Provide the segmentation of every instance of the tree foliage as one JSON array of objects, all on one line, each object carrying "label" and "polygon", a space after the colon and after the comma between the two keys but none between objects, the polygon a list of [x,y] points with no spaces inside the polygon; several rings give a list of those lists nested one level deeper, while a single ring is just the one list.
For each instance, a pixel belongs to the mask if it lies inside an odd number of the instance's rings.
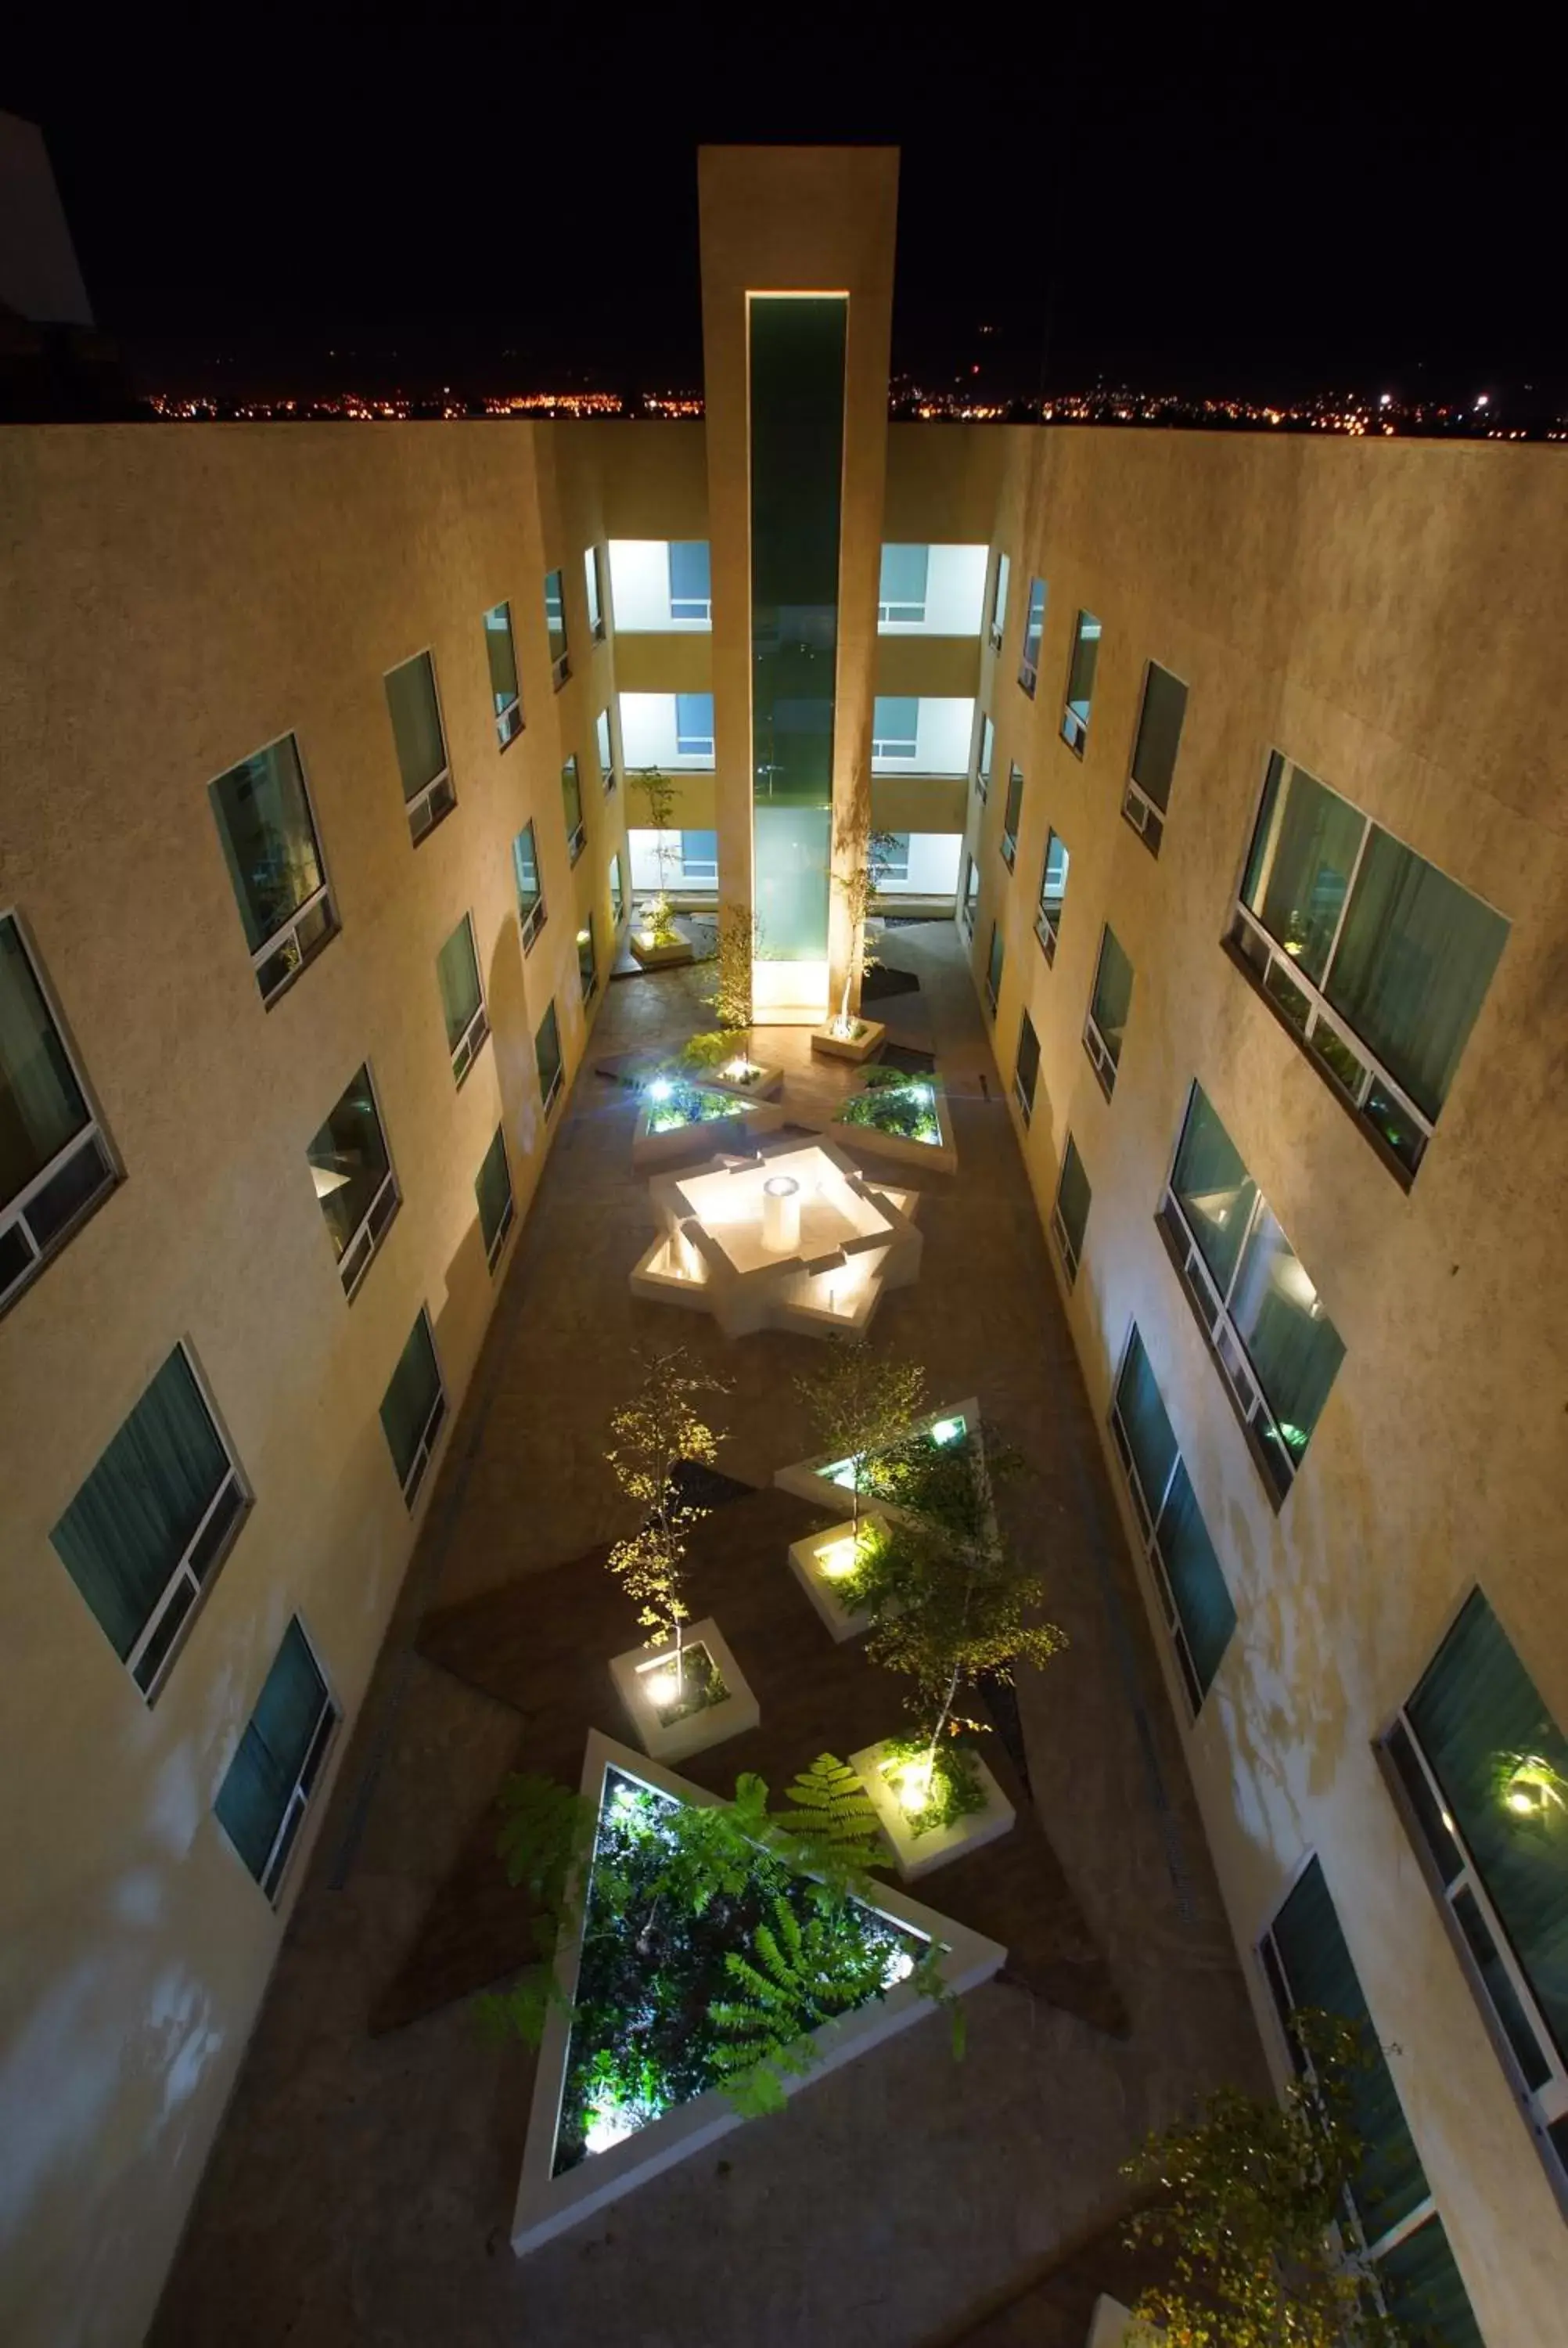
[{"label": "tree foliage", "polygon": [[661,883],[653,901],[644,909],[644,922],[655,944],[671,944],[677,937],[669,903],[671,861],[675,852],[668,838],[673,825],[677,794],[674,782],[658,768],[651,767],[640,771],[630,779],[641,793],[646,809],[649,828],[656,833],[658,843],[655,852]]},{"label": "tree foliage", "polygon": [[[836,839],[832,882],[845,907],[848,924],[844,978],[839,1010],[834,1024],[835,1032],[845,1036],[854,1031],[849,1001],[868,970],[876,967],[876,958],[866,951],[866,922],[894,844],[894,835],[886,831],[866,832],[852,819],[840,826]],[[857,803],[857,792],[852,791],[848,804],[853,808]]]},{"label": "tree foliage", "polygon": [[634,1393],[611,1416],[606,1460],[622,1490],[642,1513],[635,1530],[613,1545],[608,1562],[639,1608],[638,1620],[651,1645],[673,1639],[679,1663],[682,1624],[690,1617],[681,1590],[690,1533],[711,1511],[687,1496],[679,1473],[682,1461],[711,1468],[716,1460],[720,1438],[697,1407],[707,1396],[729,1392],[728,1383],[699,1366],[682,1346],[641,1355],[643,1375]]},{"label": "tree foliage", "polygon": [[1304,2067],[1276,2102],[1225,2086],[1207,2096],[1194,2121],[1152,2136],[1122,2173],[1158,2192],[1158,2199],[1132,2221],[1128,2243],[1170,2250],[1174,2281],[1144,2293],[1135,2312],[1143,2323],[1160,2326],[1171,2348],[1403,2348],[1411,2335],[1378,2302],[1370,2265],[1348,2231],[1348,2193],[1366,2152],[1354,2118],[1354,2075],[1378,2058],[1361,2033],[1334,2016],[1301,2010],[1292,2021]]},{"label": "tree foliage", "polygon": [[750,1028],[753,1017],[753,964],[763,952],[763,926],[760,917],[743,904],[725,904],[720,909],[713,982],[702,998],[712,1009],[720,1029],[733,1035]]},{"label": "tree foliage", "polygon": [[857,1529],[862,1493],[869,1463],[879,1454],[896,1450],[908,1436],[913,1423],[927,1408],[924,1366],[862,1339],[835,1333],[824,1349],[820,1367],[794,1381],[795,1390],[806,1410],[816,1440],[835,1457],[848,1457],[852,1471],[852,1516]]}]

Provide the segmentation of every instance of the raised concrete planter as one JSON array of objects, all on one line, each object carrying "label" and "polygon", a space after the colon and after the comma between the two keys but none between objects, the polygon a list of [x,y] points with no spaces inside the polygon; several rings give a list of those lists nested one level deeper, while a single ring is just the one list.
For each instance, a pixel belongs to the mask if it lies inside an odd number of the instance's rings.
[{"label": "raised concrete planter", "polygon": [[673,1642],[633,1649],[610,1660],[611,1679],[647,1754],[665,1762],[680,1760],[759,1725],[759,1704],[712,1617],[686,1627],[682,1644],[697,1669],[695,1651],[704,1648],[727,1692],[723,1699],[672,1721],[665,1719],[652,1691],[672,1673]]},{"label": "raised concrete planter", "polygon": [[[567,2230],[745,2123],[720,2091],[710,2090],[557,2177],[553,2172],[569,2042],[570,2012],[554,2003],[546,2023],[536,2074],[510,2243],[520,2257]],[[830,2072],[909,2028],[929,2011],[929,2003],[902,1981],[878,2001],[825,2024],[812,2034],[820,2057],[809,2073],[784,2080],[784,2096],[792,2097]],[[1006,1959],[1006,1949],[895,1890],[878,1889],[875,1911],[943,1948],[940,1973],[949,1990],[959,1995],[993,1977]],[[660,1792],[708,1807],[720,1798],[594,1730],[589,1736],[581,1787],[584,1797],[600,1806],[607,1771],[612,1768]],[[557,1975],[568,2003],[575,1995],[580,1955],[579,1939],[558,1953]]]},{"label": "raised concrete planter", "polygon": [[[841,1643],[863,1634],[870,1625],[868,1612],[846,1607],[841,1597],[834,1565],[845,1566],[853,1560],[855,1535],[852,1519],[847,1519],[790,1544],[787,1553],[791,1569],[835,1642]],[[886,1518],[876,1509],[863,1509],[860,1518],[861,1535],[886,1530]]]},{"label": "raised concrete planter", "polygon": [[760,1071],[752,1082],[746,1083],[729,1077],[722,1069],[713,1073],[703,1072],[700,1081],[705,1086],[733,1093],[743,1101],[774,1101],[782,1095],[785,1073],[781,1066],[752,1060],[750,1064]]},{"label": "raised concrete planter", "polygon": [[634,922],[627,940],[628,949],[642,969],[651,970],[691,963],[694,958],[694,950],[691,940],[683,934],[671,942],[657,944],[649,937],[638,931]]},{"label": "raised concrete planter", "polygon": [[[922,1142],[897,1133],[884,1132],[875,1125],[847,1119],[841,1110],[826,1129],[841,1143],[914,1167],[918,1166],[948,1173],[957,1173],[958,1157],[949,1106],[938,1076],[910,1076],[909,1084],[926,1088],[929,1092],[931,1111],[938,1127],[938,1139]],[[866,1097],[865,1089],[853,1097],[857,1099]]]},{"label": "raised concrete planter", "polygon": [[[840,1516],[850,1487],[848,1463],[830,1453],[804,1461],[792,1464],[775,1471],[774,1484]],[[977,1431],[981,1419],[978,1399],[972,1396],[928,1413],[912,1424],[911,1434],[954,1430],[958,1437]],[[900,1513],[896,1505],[877,1498],[873,1504],[887,1517],[897,1518]]]},{"label": "raised concrete planter", "polygon": [[810,1041],[812,1052],[859,1065],[867,1060],[882,1045],[886,1034],[886,1023],[861,1018],[859,1034],[849,1038],[835,1035],[830,1023],[813,1028]]},{"label": "raised concrete planter", "polygon": [[734,1153],[743,1152],[759,1138],[776,1131],[784,1120],[781,1105],[703,1080],[691,1085],[691,1090],[732,1099],[735,1106],[721,1117],[690,1121],[661,1130],[652,1129],[661,1104],[646,1097],[633,1132],[631,1160],[634,1170],[647,1171],[705,1156],[715,1150]]},{"label": "raised concrete planter", "polygon": [[850,1756],[850,1764],[863,1782],[894,1851],[899,1871],[906,1880],[916,1880],[956,1859],[979,1849],[1009,1832],[1016,1822],[1016,1813],[985,1763],[970,1753],[986,1797],[984,1807],[946,1825],[917,1834],[879,1765],[885,1747],[879,1743]]},{"label": "raised concrete planter", "polygon": [[1130,2310],[1108,2295],[1101,2294],[1095,2302],[1085,2348],[1154,2348],[1167,2339],[1163,2327],[1136,2323]]}]

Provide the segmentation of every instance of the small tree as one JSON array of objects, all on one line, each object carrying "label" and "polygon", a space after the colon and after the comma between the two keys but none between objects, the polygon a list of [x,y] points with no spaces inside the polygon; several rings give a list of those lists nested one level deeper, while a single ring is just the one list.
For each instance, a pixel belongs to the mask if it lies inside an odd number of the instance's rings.
[{"label": "small tree", "polygon": [[895,836],[883,830],[865,835],[846,825],[838,834],[836,868],[832,877],[848,915],[849,932],[845,950],[845,973],[839,1008],[832,1023],[832,1033],[847,1040],[856,1033],[856,1022],[850,1012],[851,994],[858,989],[867,971],[876,966],[876,958],[866,952],[866,924]]},{"label": "small tree", "polygon": [[[1145,2291],[1134,2311],[1143,2324],[1159,2326],[1171,2348],[1404,2348],[1410,2335],[1377,2301],[1369,2261],[1340,2233],[1366,2148],[1354,2122],[1354,2076],[1378,2059],[1362,2033],[1332,2016],[1302,2010],[1291,2021],[1305,2066],[1278,2100],[1255,2098],[1229,2086],[1210,2094],[1194,2122],[1151,2137],[1122,2173],[1158,2192],[1158,2199],[1132,2220],[1128,2245],[1172,2250],[1174,2282]],[[1422,2342],[1441,2348],[1441,2335],[1421,2328]]]},{"label": "small tree", "polygon": [[753,1020],[753,963],[761,953],[763,931],[760,917],[743,905],[728,904],[720,908],[714,983],[702,998],[712,1007],[719,1028],[733,1033],[749,1030]]},{"label": "small tree", "polygon": [[670,842],[677,798],[675,784],[658,768],[642,769],[634,779],[644,797],[650,827],[656,836],[655,860],[660,877],[658,893],[644,912],[649,932],[656,944],[674,943],[679,934],[675,930],[669,901],[671,866],[675,851]]},{"label": "small tree", "polygon": [[891,1351],[876,1349],[865,1339],[835,1334],[828,1341],[820,1368],[794,1381],[817,1439],[825,1448],[848,1457],[851,1468],[852,1522],[857,1545],[862,1489],[872,1461],[878,1454],[897,1449],[926,1406],[926,1375],[920,1364],[898,1359]]},{"label": "small tree", "polygon": [[682,1347],[643,1355],[643,1375],[632,1397],[611,1416],[606,1460],[621,1488],[643,1511],[637,1530],[613,1546],[607,1563],[639,1606],[638,1622],[648,1632],[647,1645],[672,1639],[677,1680],[683,1678],[682,1625],[690,1615],[681,1592],[684,1561],[691,1533],[712,1510],[688,1498],[679,1472],[684,1461],[712,1468],[721,1438],[699,1415],[700,1398],[729,1391],[728,1383],[696,1366]]},{"label": "small tree", "polygon": [[866,1647],[872,1660],[909,1677],[920,1752],[909,1763],[905,1781],[915,1808],[927,1798],[944,1740],[987,1725],[958,1712],[959,1698],[989,1676],[1009,1684],[1018,1661],[1043,1664],[1067,1643],[1055,1625],[1030,1619],[1043,1602],[1043,1586],[1015,1552],[998,1526],[988,1449],[1007,1468],[1014,1463],[978,1429],[966,1443],[920,1454],[906,1447],[897,1514],[856,1580],[856,1600],[873,1617]]}]

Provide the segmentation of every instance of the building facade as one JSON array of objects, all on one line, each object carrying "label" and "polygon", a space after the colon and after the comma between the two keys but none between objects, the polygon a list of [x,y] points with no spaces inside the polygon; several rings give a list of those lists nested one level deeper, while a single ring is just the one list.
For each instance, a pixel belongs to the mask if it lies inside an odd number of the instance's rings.
[{"label": "building facade", "polygon": [[151,2312],[382,1639],[648,854],[636,768],[668,771],[688,889],[760,919],[759,1017],[820,1018],[846,951],[832,869],[875,828],[913,890],[945,897],[971,955],[1266,2043],[1284,2075],[1279,2007],[1355,1989],[1388,2055],[1403,2183],[1375,2234],[1389,2270],[1450,2268],[1489,2348],[1549,2340],[1568,2291],[1568,1783],[1563,1504],[1568,1488],[1568,1352],[1555,1308],[1568,1149],[1558,1082],[1568,998],[1568,787],[1563,776],[1568,496],[1549,450],[886,423],[896,168],[886,153],[702,157],[706,423],[16,428],[0,439],[0,507],[12,523],[0,593],[0,1058],[5,1084],[0,1245],[5,1713],[1,2219],[7,2337],[134,2339]]}]

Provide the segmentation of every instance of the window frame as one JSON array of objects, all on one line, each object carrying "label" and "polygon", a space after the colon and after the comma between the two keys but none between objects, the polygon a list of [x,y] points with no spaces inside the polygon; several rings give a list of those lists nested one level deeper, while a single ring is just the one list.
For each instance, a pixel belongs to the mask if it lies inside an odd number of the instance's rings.
[{"label": "window frame", "polygon": [[[1108,921],[1103,923],[1082,1034],[1084,1048],[1107,1102],[1112,1097],[1119,1070],[1120,1047],[1113,1053],[1096,1019],[1094,1007],[1107,941],[1116,935]],[[1120,940],[1116,939],[1117,949],[1126,955]],[[1130,972],[1133,968],[1128,957]]]},{"label": "window frame", "polygon": [[[538,839],[533,818],[529,819],[513,837],[511,844],[512,871],[523,953],[526,959],[548,919],[548,914]],[[533,862],[536,878],[536,894],[534,902],[526,916],[523,911],[517,861],[517,845],[525,831],[528,834],[533,843]]]},{"label": "window frame", "polygon": [[[1053,966],[1060,942],[1060,932],[1071,866],[1071,852],[1063,837],[1052,827],[1049,827],[1036,910],[1035,932],[1049,968]],[[1058,910],[1054,920],[1046,907],[1045,896],[1053,845],[1061,848],[1062,856],[1061,889]]]},{"label": "window frame", "polygon": [[[402,1191],[395,1174],[385,1118],[369,1056],[357,1065],[364,1069],[387,1165],[386,1174],[333,1265],[347,1303],[354,1301],[371,1264],[378,1254],[402,1203]],[[333,1109],[354,1081],[353,1074],[334,1099]],[[331,1248],[331,1232],[323,1215],[323,1221]],[[364,1243],[357,1264],[353,1259]],[[306,1165],[311,1164],[307,1144]]]},{"label": "window frame", "polygon": [[595,717],[595,734],[596,752],[600,767],[602,792],[606,798],[611,796],[617,788],[619,778],[619,766],[615,751],[614,719],[608,702]]},{"label": "window frame", "polygon": [[[1099,651],[1103,636],[1102,623],[1084,607],[1078,607],[1070,644],[1068,665],[1063,689],[1062,711],[1059,729],[1061,740],[1080,761],[1084,756],[1098,675]],[[1094,627],[1095,661],[1088,702],[1081,716],[1069,696],[1081,644],[1085,641],[1085,622]]]},{"label": "window frame", "polygon": [[[698,541],[664,541],[667,600],[671,627],[712,628],[712,557],[711,540]],[[709,549],[709,593],[706,598],[676,594],[671,551],[677,544],[703,544]]]},{"label": "window frame", "polygon": [[[1182,687],[1185,697],[1176,754],[1179,758],[1181,733],[1184,733],[1187,705],[1191,698],[1191,684],[1165,664],[1150,657],[1145,658],[1143,677],[1128,759],[1128,772],[1124,782],[1122,814],[1153,856],[1158,858],[1168,817],[1168,807],[1162,809],[1137,781],[1133,773],[1152,677],[1156,669]],[[1175,764],[1173,760],[1172,782],[1173,787]]]},{"label": "window frame", "polygon": [[546,571],[543,587],[543,601],[547,631],[547,653],[548,649],[550,596],[550,580],[557,580],[560,619],[559,630],[562,646],[559,654],[550,654],[551,689],[559,693],[570,675],[569,634],[564,569],[559,566]]},{"label": "window frame", "polygon": [[[322,836],[321,825],[297,731],[290,728],[261,745],[251,757],[259,757],[283,742],[292,742],[322,882],[253,953],[247,949],[264,1011],[271,1011],[341,930]],[[261,984],[262,967],[283,951],[292,938],[299,950],[300,959],[270,990]],[[227,836],[216,793],[218,786],[247,760],[242,759],[223,768],[208,781],[207,792],[215,822],[226,844]],[[299,939],[298,932],[310,915],[324,905],[326,926],[308,947]]]},{"label": "window frame", "polygon": [[[428,1472],[441,1431],[450,1415],[444,1369],[427,1303],[422,1298],[415,1325],[424,1319],[436,1371],[436,1398],[425,1420],[414,1457],[401,1486],[405,1507],[412,1515],[417,1496]],[[412,1327],[397,1359],[401,1361],[414,1333]],[[395,1459],[390,1461],[397,1473]],[[388,1456],[391,1460],[391,1447],[388,1442]]]},{"label": "window frame", "polygon": [[[1001,980],[1005,968],[1005,941],[999,920],[993,919],[988,948],[987,967],[984,983],[984,994],[993,1023],[998,1014]],[[999,942],[1001,950],[999,956],[996,951]]]},{"label": "window frame", "polygon": [[1084,1236],[1081,1244],[1075,1246],[1067,1229],[1061,1209],[1061,1197],[1069,1155],[1077,1162],[1090,1193],[1091,1206],[1092,1189],[1072,1134],[1070,1128],[1064,1144],[1056,1189],[1053,1197],[1049,1228],[1056,1242],[1069,1289],[1074,1288],[1086,1241],[1088,1210],[1085,1214]]},{"label": "window frame", "polygon": [[975,763],[975,792],[982,807],[988,802],[990,775],[995,754],[995,720],[982,709],[979,714],[979,728],[976,742]]},{"label": "window frame", "polygon": [[607,868],[606,877],[611,917],[610,932],[612,938],[618,933],[626,918],[627,900],[624,876],[621,860],[621,849],[620,845],[612,850]]},{"label": "window frame", "polygon": [[1131,1499],[1143,1560],[1153,1584],[1176,1669],[1193,1722],[1196,1723],[1222,1667],[1223,1654],[1206,1685],[1203,1685],[1159,1542],[1159,1529],[1179,1473],[1184,1471],[1196,1503],[1196,1492],[1173,1424],[1173,1459],[1161,1491],[1153,1503],[1144,1488],[1118,1399],[1134,1337],[1141,1347],[1168,1425],[1169,1412],[1136,1318],[1129,1323],[1112,1384],[1108,1422],[1117,1459]]},{"label": "window frame", "polygon": [[[217,1795],[209,1807],[230,1850],[274,1910],[278,1908],[301,1838],[299,1832],[344,1715],[318,1649],[299,1612],[291,1615],[291,1626],[298,1628],[323,1689],[323,1706],[318,1715],[261,1874],[255,1876],[231,1838],[216,1808]],[[252,1703],[241,1740],[252,1722],[255,1707]],[[274,1666],[282,1646],[282,1640],[272,1660]],[[230,1763],[238,1756],[238,1742]]]},{"label": "window frame", "polygon": [[[597,942],[594,936],[593,911],[590,906],[583,916],[583,924],[576,934],[580,1001],[585,1013],[596,997],[600,985],[597,953]],[[582,955],[582,946],[585,935],[588,942],[589,966],[585,983]]]},{"label": "window frame", "polygon": [[957,911],[960,930],[972,945],[974,935],[974,921],[979,897],[979,866],[972,852],[966,847],[964,850],[964,864],[960,875],[959,894]]},{"label": "window frame", "polygon": [[588,837],[585,809],[582,798],[580,767],[577,753],[571,753],[561,764],[561,780],[563,824],[567,814],[567,779],[569,772],[572,778],[577,800],[578,819],[575,828],[565,822],[569,865],[574,869],[586,849]]},{"label": "window frame", "polygon": [[600,541],[594,541],[585,549],[584,567],[590,642],[596,644],[607,641],[609,619],[609,584],[608,563],[602,555]]},{"label": "window frame", "polygon": [[877,623],[878,633],[895,627],[925,628],[929,600],[930,542],[921,542],[921,550],[926,559],[926,576],[924,591],[917,603],[912,599],[884,600],[881,594],[880,555],[885,554],[887,543],[909,544],[913,541],[883,542],[879,554]]},{"label": "window frame", "polygon": [[[917,767],[919,736],[919,696],[912,695],[873,695],[873,734],[871,755],[874,765],[896,762],[900,769],[913,771]],[[876,729],[876,711],[878,701],[909,702],[916,709],[915,730],[913,735],[877,735]]]},{"label": "window frame", "polygon": [[450,1065],[456,1086],[460,1089],[490,1033],[482,965],[477,948],[477,939],[471,909],[466,909],[461,920],[437,951],[438,972],[440,954],[463,925],[466,924],[479,1000],[458,1043],[448,1045]]},{"label": "window frame", "polygon": [[[705,759],[712,763],[715,757],[715,736],[712,730],[714,695],[711,693],[695,695],[678,692],[672,695],[675,705],[675,732],[676,754],[678,757]],[[680,720],[681,703],[691,700],[705,700],[709,705],[710,730],[704,733],[682,733]]]},{"label": "window frame", "polygon": [[481,1212],[481,1237],[483,1241],[482,1202],[478,1195],[478,1183],[485,1166],[498,1141],[507,1182],[507,1202],[493,1238],[486,1242],[487,1269],[493,1275],[507,1239],[517,1221],[516,1190],[513,1181],[503,1119],[497,1126],[481,1161],[479,1172],[475,1179],[476,1198]]},{"label": "window frame", "polygon": [[[34,983],[87,1115],[85,1123],[0,1209],[0,1241],[15,1230],[31,1252],[29,1260],[0,1294],[0,1319],[5,1314],[45,1269],[65,1248],[126,1179],[124,1166],[109,1138],[98,1105],[25,918],[16,903],[0,901],[0,923],[11,922],[20,953]],[[89,1147],[96,1148],[104,1178],[45,1242],[36,1237],[27,1211],[77,1157]]]},{"label": "window frame", "polygon": [[[446,762],[443,768],[411,798],[405,797],[403,802],[413,844],[416,847],[424,843],[456,805],[450,746],[433,644],[425,644],[393,664],[383,674],[384,701],[392,725],[390,699],[386,697],[386,685],[391,675],[422,658],[427,659],[437,721]],[[421,828],[415,828],[415,811],[423,811],[429,819]],[[437,793],[445,793],[438,805]]]},{"label": "window frame", "polygon": [[[504,709],[491,710],[497,732],[499,752],[503,753],[519,736],[525,726],[521,689],[520,671],[518,667],[516,636],[512,623],[509,598],[503,597],[494,605],[487,607],[481,616],[481,624],[487,630],[491,613],[503,610],[507,617],[507,633],[511,650],[514,673],[518,681],[513,699]],[[494,702],[495,689],[492,682],[490,698]]]},{"label": "window frame", "polygon": [[998,548],[991,579],[987,629],[988,637],[992,651],[999,656],[1003,648],[1010,565],[1007,551]]}]

